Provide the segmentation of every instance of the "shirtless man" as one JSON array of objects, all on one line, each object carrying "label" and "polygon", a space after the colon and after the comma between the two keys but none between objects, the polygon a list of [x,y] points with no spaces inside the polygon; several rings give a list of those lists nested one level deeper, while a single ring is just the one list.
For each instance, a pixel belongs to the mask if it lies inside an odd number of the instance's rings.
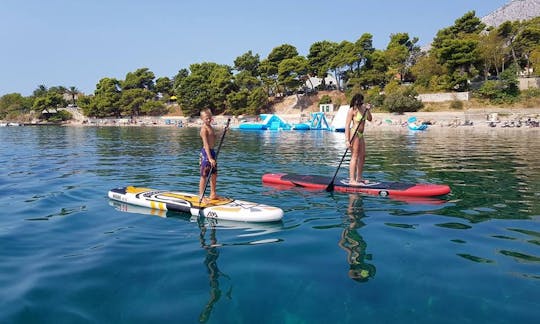
[{"label": "shirtless man", "polygon": [[[199,161],[200,167],[199,197],[204,201],[210,199],[217,199],[218,197],[216,193],[217,175],[218,170],[217,166],[216,155],[214,148],[217,138],[217,136],[211,124],[213,117],[210,109],[205,109],[200,112],[200,117],[203,123],[200,132],[200,136],[203,142],[203,146],[200,153],[200,157]],[[210,176],[210,194],[208,198],[203,198],[208,176]]]}]

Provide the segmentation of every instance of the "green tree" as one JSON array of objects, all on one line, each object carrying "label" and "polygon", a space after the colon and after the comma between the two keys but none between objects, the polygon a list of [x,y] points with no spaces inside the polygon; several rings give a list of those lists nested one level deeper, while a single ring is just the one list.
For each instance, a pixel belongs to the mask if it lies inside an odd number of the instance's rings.
[{"label": "green tree", "polygon": [[518,56],[516,53],[515,41],[520,31],[521,23],[518,21],[506,21],[499,26],[497,30],[498,35],[503,39],[509,49],[510,54],[514,64],[519,66]]},{"label": "green tree", "polygon": [[152,72],[147,68],[141,68],[133,72],[128,72],[123,82],[121,82],[121,86],[122,90],[135,89],[141,89],[154,90],[154,80],[155,76],[153,72]]},{"label": "green tree", "polygon": [[154,100],[148,100],[143,103],[143,104],[140,109],[141,113],[145,115],[154,116],[161,116],[166,114],[169,112],[168,109],[163,102]]},{"label": "green tree", "polygon": [[178,86],[176,90],[184,114],[191,116],[195,116],[199,114],[200,110],[204,108],[210,108],[216,114],[222,113],[226,108],[226,103],[227,95],[234,90],[233,76],[230,67],[225,65],[220,65],[216,63],[203,63],[199,64],[193,64],[189,67],[191,72],[188,76],[180,78]]},{"label": "green tree", "polygon": [[321,88],[324,89],[326,84],[325,79],[328,75],[329,63],[333,56],[335,56],[338,44],[334,42],[326,41],[322,41],[314,43],[310,46],[308,57],[307,55],[309,73],[322,79],[321,84]]},{"label": "green tree", "polygon": [[136,88],[132,89],[122,90],[118,104],[121,108],[121,115],[125,116],[136,117],[142,115],[142,108],[145,103],[153,98],[153,93],[146,89]]},{"label": "green tree", "polygon": [[229,113],[236,116],[241,114],[247,111],[248,104],[248,100],[250,92],[245,88],[239,91],[230,93],[227,96],[227,113]]},{"label": "green tree", "polygon": [[531,64],[532,69],[533,67],[533,71],[534,75],[539,76],[540,74],[540,45],[538,46],[536,46],[531,53],[530,58]]},{"label": "green tree", "polygon": [[447,74],[447,69],[439,63],[434,55],[426,55],[428,54],[422,56],[417,60],[416,64],[411,67],[411,72],[415,80],[415,86],[422,90],[427,91],[438,91],[446,89],[450,86],[443,83],[440,76]]},{"label": "green tree", "polygon": [[29,113],[32,107],[32,98],[24,97],[19,93],[11,93],[0,97],[0,119],[13,119],[20,115],[24,114]]},{"label": "green tree", "polygon": [[520,67],[513,65],[504,71],[500,75],[500,80],[489,80],[483,83],[483,84],[477,92],[481,97],[489,100],[494,103],[511,103],[516,101],[520,94],[518,82],[517,77],[517,71]]},{"label": "green tree", "polygon": [[328,70],[331,70],[336,78],[337,86],[340,90],[343,88],[342,85],[347,79],[346,70],[352,70],[353,65],[356,60],[355,53],[355,45],[348,41],[343,41],[337,45],[335,54],[328,63]]},{"label": "green tree", "polygon": [[390,79],[387,73],[388,68],[387,55],[385,51],[375,50],[370,54],[368,59],[358,79],[351,82],[356,85],[362,89],[368,89],[376,86],[380,87],[384,87]]},{"label": "green tree", "polygon": [[423,106],[422,102],[417,99],[417,94],[413,88],[409,86],[397,86],[390,84],[385,89],[385,96],[383,105],[385,109],[391,112],[400,114],[406,112],[415,112],[422,108]]},{"label": "green tree", "polygon": [[307,76],[308,62],[306,58],[302,56],[298,56],[291,58],[282,60],[278,67],[278,80],[279,84],[283,86],[286,90],[290,90],[295,91],[303,84]]},{"label": "green tree", "polygon": [[494,74],[498,76],[500,72],[504,70],[505,63],[505,59],[508,53],[508,49],[505,45],[504,39],[499,35],[498,31],[494,29],[489,32],[480,35],[478,46],[478,54],[482,62],[484,79],[487,80],[488,76],[494,71]]},{"label": "green tree", "polygon": [[62,86],[52,86],[54,87],[50,87],[48,90],[49,93],[56,93],[62,95],[62,96],[67,93],[68,89],[66,87]]},{"label": "green tree", "polygon": [[83,100],[79,100],[79,104],[86,116],[97,117],[108,117],[110,116],[121,117],[122,110],[119,103],[121,96],[120,83],[117,79],[111,78],[102,78],[98,83],[93,97],[88,97]]},{"label": "green tree", "polygon": [[33,96],[36,97],[45,96],[48,91],[47,87],[44,85],[39,85],[38,88],[33,91]]},{"label": "green tree", "polygon": [[49,113],[54,109],[66,106],[66,102],[61,94],[53,91],[46,92],[46,94],[36,98],[33,103],[33,110],[40,114],[44,112]]},{"label": "green tree", "polygon": [[540,45],[540,17],[535,18],[527,21],[521,22],[521,26],[520,31],[515,40],[514,44],[519,56],[520,60],[520,66],[523,70],[525,67],[528,75],[530,72],[531,61],[530,60],[531,55],[536,47]]},{"label": "green tree", "polygon": [[454,25],[443,29],[439,31],[434,39],[430,53],[438,59],[438,62],[448,69],[448,74],[451,79],[449,90],[466,90],[468,87],[468,80],[473,78],[477,73],[476,65],[479,65],[481,61],[477,49],[479,36],[480,32],[484,30],[485,26],[480,19],[475,16],[475,12],[471,11],[455,21]]},{"label": "green tree", "polygon": [[372,35],[368,33],[364,33],[353,45],[352,47],[347,44],[340,49],[345,50],[340,53],[341,58],[340,60],[345,64],[342,68],[346,71],[342,74],[346,75],[343,80],[347,82],[347,89],[356,88],[355,92],[374,85],[366,82],[367,78],[364,78],[364,74],[368,73],[368,78],[373,75],[373,55],[375,51],[372,44]]},{"label": "green tree", "polygon": [[75,86],[68,87],[70,88],[66,90],[66,92],[71,98],[71,102],[74,106],[76,103],[76,97],[78,96],[79,92],[79,91]]},{"label": "green tree", "polygon": [[189,76],[189,70],[187,69],[180,69],[173,79],[173,91],[177,96],[178,94],[178,89],[182,81]]},{"label": "green tree", "polygon": [[234,78],[234,84],[235,82],[237,88],[240,89],[245,89],[252,90],[262,85],[261,80],[256,77],[252,75],[252,73],[246,70],[243,70],[235,75]]},{"label": "green tree", "polygon": [[234,61],[234,69],[240,72],[248,72],[255,77],[259,75],[259,69],[260,59],[259,54],[253,55],[251,50],[238,57]]},{"label": "green tree", "polygon": [[170,97],[173,93],[173,82],[170,78],[166,77],[161,77],[157,79],[156,78],[155,86],[154,90],[158,93],[162,94],[164,96]]},{"label": "green tree", "polygon": [[262,60],[259,66],[259,69],[263,83],[266,86],[269,93],[274,92],[281,92],[278,81],[279,65],[283,60],[290,59],[298,56],[297,49],[293,46],[288,44],[284,44],[274,48],[272,51],[271,51],[266,59]]},{"label": "green tree", "polygon": [[248,97],[248,105],[246,113],[251,115],[258,114],[260,113],[262,109],[268,105],[268,96],[266,92],[265,92],[263,88],[259,87],[260,88],[256,88],[252,91],[250,93]]},{"label": "green tree", "polygon": [[418,42],[418,38],[413,38],[411,39],[407,33],[398,33],[390,35],[390,41],[386,49],[385,54],[388,65],[388,73],[391,78],[398,76],[401,83],[405,80],[409,78],[410,69],[414,64],[418,58],[421,49],[415,44]]},{"label": "green tree", "polygon": [[359,74],[363,66],[367,65],[368,59],[369,61],[370,55],[374,52],[373,41],[373,36],[368,33],[364,33],[354,44],[354,54],[356,57],[355,64],[356,62],[356,69]]}]

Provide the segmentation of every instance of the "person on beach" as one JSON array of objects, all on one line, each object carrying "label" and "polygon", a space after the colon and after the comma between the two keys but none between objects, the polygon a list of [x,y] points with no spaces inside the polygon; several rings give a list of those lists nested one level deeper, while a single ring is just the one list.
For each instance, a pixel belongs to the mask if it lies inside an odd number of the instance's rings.
[{"label": "person on beach", "polygon": [[[218,170],[216,158],[216,154],[214,147],[217,140],[217,135],[211,124],[213,120],[211,109],[205,108],[200,113],[200,117],[202,121],[202,126],[200,132],[200,136],[202,140],[203,146],[201,150],[199,159],[200,169],[199,196],[203,202],[207,202],[210,199],[217,199],[219,198],[216,193],[217,179]],[[207,180],[210,175],[210,194],[208,198],[203,197],[207,181]]]},{"label": "person on beach", "polygon": [[347,114],[345,126],[345,139],[347,147],[351,149],[351,157],[349,169],[349,185],[359,185],[368,183],[368,181],[362,179],[363,167],[365,162],[366,150],[364,136],[365,120],[372,121],[371,106],[370,104],[364,104],[364,98],[362,94],[355,94],[351,100],[350,104],[350,108]]}]

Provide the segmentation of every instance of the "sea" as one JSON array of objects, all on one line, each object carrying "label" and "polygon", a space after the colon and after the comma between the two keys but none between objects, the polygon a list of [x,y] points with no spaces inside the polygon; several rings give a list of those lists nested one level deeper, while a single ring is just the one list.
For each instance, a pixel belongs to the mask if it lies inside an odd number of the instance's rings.
[{"label": "sea", "polygon": [[540,131],[536,129],[475,129],[467,126],[414,132],[403,129],[366,131],[367,153],[364,175],[368,180],[449,184],[452,193],[435,199],[413,200],[263,185],[261,175],[272,172],[346,176],[350,157],[345,155],[344,134],[327,131],[246,131],[230,128],[222,138],[223,127],[217,126],[218,136],[223,139],[219,155],[218,195],[281,207],[285,213],[282,221],[275,223],[222,222],[181,213],[158,211],[110,201],[107,194],[110,189],[129,185],[197,193],[199,177],[198,156],[201,145],[198,128],[160,127],[89,127],[34,126],[0,127],[0,323],[487,323],[540,323]]}]

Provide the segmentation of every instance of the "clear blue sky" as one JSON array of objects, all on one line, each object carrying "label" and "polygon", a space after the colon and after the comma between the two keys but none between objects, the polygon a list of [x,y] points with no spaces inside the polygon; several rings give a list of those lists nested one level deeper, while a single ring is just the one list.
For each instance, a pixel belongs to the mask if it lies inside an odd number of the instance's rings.
[{"label": "clear blue sky", "polygon": [[348,0],[323,1],[315,0],[206,0],[0,0],[0,95],[16,92],[28,97],[39,85],[75,87],[88,94],[93,93],[96,83],[103,77],[123,79],[127,73],[146,67],[158,77],[173,77],[180,69],[189,67],[191,63],[214,62],[233,66],[234,59],[250,50],[264,60],[273,48],[283,44],[294,45],[300,54],[306,56],[313,42],[325,40],[339,42],[346,40],[354,42],[364,33],[372,33],[375,48],[384,50],[392,33],[405,32],[411,37],[418,37],[420,45],[430,43],[438,30],[453,25],[454,21],[473,9],[478,17],[482,17],[509,2],[509,0],[381,0],[374,1]]}]

